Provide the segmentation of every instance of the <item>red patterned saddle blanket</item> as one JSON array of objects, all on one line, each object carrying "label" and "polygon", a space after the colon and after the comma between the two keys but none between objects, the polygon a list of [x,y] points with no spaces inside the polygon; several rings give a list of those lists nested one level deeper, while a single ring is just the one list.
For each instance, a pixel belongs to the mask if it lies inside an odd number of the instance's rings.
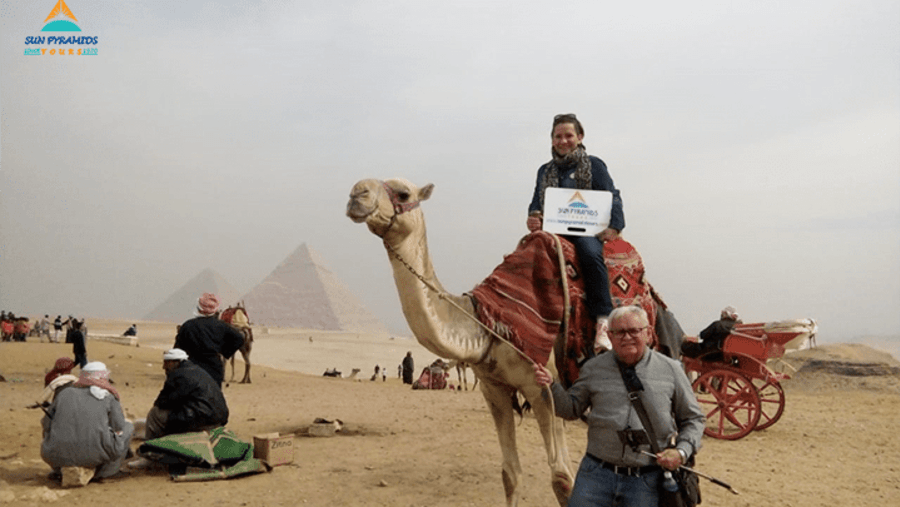
[{"label": "red patterned saddle blanket", "polygon": [[[546,365],[551,350],[555,350],[556,366],[563,384],[568,386],[577,378],[580,365],[592,355],[597,324],[589,316],[585,302],[584,284],[574,246],[564,238],[539,230],[523,238],[514,252],[505,256],[503,262],[483,281],[472,290],[471,294],[476,303],[476,313],[480,321],[536,362]],[[610,290],[614,307],[637,304],[647,310],[652,330],[656,319],[656,308],[649,285],[645,279],[642,259],[634,247],[622,238],[605,243],[604,252],[610,280]],[[556,341],[561,334],[566,301],[562,282],[564,276],[567,282],[569,311],[568,330],[565,340]],[[559,258],[561,247],[564,263],[561,267]]]}]

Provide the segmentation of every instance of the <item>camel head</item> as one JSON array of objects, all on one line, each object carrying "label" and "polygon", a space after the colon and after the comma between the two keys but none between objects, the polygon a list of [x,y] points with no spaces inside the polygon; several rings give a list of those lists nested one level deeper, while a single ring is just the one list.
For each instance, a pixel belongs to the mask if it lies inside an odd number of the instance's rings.
[{"label": "camel head", "polygon": [[352,188],[346,211],[347,216],[356,223],[366,223],[371,232],[385,239],[387,235],[399,234],[404,236],[423,223],[421,212],[418,208],[420,202],[428,199],[434,187],[431,183],[419,188],[405,179],[395,178],[387,180],[366,179],[358,182]]}]

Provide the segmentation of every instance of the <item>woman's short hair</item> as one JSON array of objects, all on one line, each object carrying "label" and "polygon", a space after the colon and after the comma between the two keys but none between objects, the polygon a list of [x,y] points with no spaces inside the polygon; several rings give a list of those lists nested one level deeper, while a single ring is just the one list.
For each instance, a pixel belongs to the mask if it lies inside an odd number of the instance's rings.
[{"label": "woman's short hair", "polygon": [[574,113],[568,113],[566,114],[559,114],[554,117],[552,126],[551,131],[551,138],[554,132],[557,125],[562,124],[572,124],[575,129],[577,134],[584,137],[584,130],[582,125]]}]

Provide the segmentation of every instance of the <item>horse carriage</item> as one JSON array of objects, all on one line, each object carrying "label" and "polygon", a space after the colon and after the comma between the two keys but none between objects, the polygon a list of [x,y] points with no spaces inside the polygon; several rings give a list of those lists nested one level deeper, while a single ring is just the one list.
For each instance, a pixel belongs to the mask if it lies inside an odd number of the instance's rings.
[{"label": "horse carriage", "polygon": [[816,322],[810,318],[769,323],[736,324],[724,341],[721,351],[710,352],[696,357],[682,356],[682,361],[689,377],[697,376],[692,385],[698,401],[706,416],[706,435],[717,439],[734,440],[740,439],[754,430],[761,430],[774,425],[784,413],[785,397],[780,381],[791,377],[787,373],[774,371],[768,364],[783,357],[787,349],[803,349],[814,337],[817,330]]}]

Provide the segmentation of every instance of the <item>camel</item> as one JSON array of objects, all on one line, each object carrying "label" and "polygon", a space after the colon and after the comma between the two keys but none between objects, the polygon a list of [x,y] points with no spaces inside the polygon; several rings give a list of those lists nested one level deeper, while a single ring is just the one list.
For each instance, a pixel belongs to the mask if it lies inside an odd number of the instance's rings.
[{"label": "camel", "polygon": [[[467,375],[466,370],[471,367],[469,364],[455,360],[450,360],[447,364],[448,369],[451,369],[455,368],[458,376],[459,387],[463,388],[467,391],[468,390],[467,381]],[[476,376],[473,385],[473,391],[478,383],[478,379]]]},{"label": "camel", "polygon": [[[522,483],[522,471],[517,451],[514,414],[518,392],[530,403],[544,441],[551,473],[551,486],[560,505],[566,505],[574,480],[568,465],[569,457],[561,420],[554,416],[551,395],[536,384],[532,361],[503,340],[497,339],[476,321],[473,303],[469,297],[447,294],[436,276],[428,250],[424,216],[419,204],[431,196],[434,187],[431,183],[419,188],[405,179],[378,180],[366,179],[354,184],[345,214],[356,223],[365,223],[370,231],[381,238],[387,251],[403,312],[410,328],[421,345],[439,357],[469,364],[482,385],[482,392],[495,424],[502,453],[502,477],[507,507],[518,505]],[[546,366],[555,374],[555,362],[551,359]]]},{"label": "camel", "polygon": [[[253,338],[252,328],[249,321],[249,316],[242,301],[234,306],[228,308],[220,314],[219,318],[227,323],[241,332],[244,337],[244,342],[239,350],[245,363],[245,370],[244,375],[240,383],[251,383],[250,373],[251,365],[249,357],[252,348]],[[230,382],[234,382],[235,372],[235,364],[236,354],[230,359],[232,373]]]}]

